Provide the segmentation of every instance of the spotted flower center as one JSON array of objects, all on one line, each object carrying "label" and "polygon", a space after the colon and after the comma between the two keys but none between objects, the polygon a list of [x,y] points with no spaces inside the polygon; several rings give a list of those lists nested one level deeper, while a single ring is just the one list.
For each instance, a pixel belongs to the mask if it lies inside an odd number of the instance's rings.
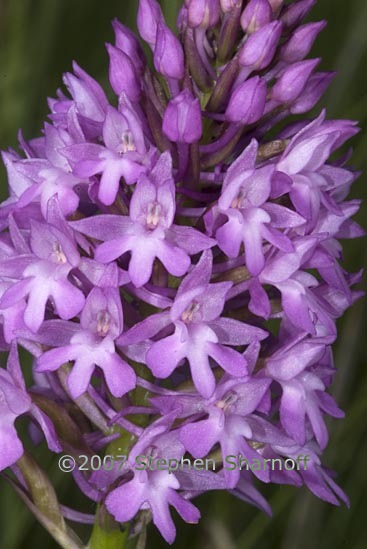
[{"label": "spotted flower center", "polygon": [[145,466],[149,466],[151,462],[152,462],[157,459],[158,455],[158,449],[157,447],[152,445],[153,446],[148,447],[144,453],[144,456],[139,457],[139,462],[145,465]]},{"label": "spotted flower center", "polygon": [[53,257],[55,258],[56,262],[60,264],[64,264],[67,263],[67,259],[65,255],[59,242],[54,242],[53,245]]},{"label": "spotted flower center", "polygon": [[246,199],[245,194],[243,190],[240,190],[238,194],[234,199],[231,204],[231,208],[236,209],[240,209],[244,207],[244,203]]},{"label": "spotted flower center", "polygon": [[97,332],[99,336],[104,337],[108,334],[110,327],[111,320],[111,316],[108,311],[104,310],[98,313],[97,318]]},{"label": "spotted flower center", "polygon": [[156,202],[149,204],[147,215],[146,218],[146,224],[149,229],[154,230],[159,224],[161,217],[161,211],[162,209],[160,204]]},{"label": "spotted flower center", "polygon": [[183,321],[183,322],[188,323],[193,321],[196,314],[199,310],[200,308],[200,304],[194,301],[193,301],[187,309],[183,312],[181,317]]},{"label": "spotted flower center", "polygon": [[238,399],[238,395],[233,392],[231,392],[226,395],[225,395],[223,399],[217,401],[216,406],[224,412],[226,412],[231,408],[229,407],[233,406]]},{"label": "spotted flower center", "polygon": [[129,131],[124,131],[121,137],[121,143],[118,149],[119,154],[124,154],[128,152],[131,152],[136,151],[136,148],[133,136],[131,132]]}]

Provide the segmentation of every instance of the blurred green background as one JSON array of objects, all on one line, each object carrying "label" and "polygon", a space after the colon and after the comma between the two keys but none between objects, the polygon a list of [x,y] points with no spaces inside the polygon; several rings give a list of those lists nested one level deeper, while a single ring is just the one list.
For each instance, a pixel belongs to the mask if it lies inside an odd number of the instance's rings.
[{"label": "blurred green background", "polygon": [[[335,350],[337,372],[332,392],[347,415],[346,419],[330,424],[330,441],[324,462],[338,472],[338,481],[351,498],[351,509],[335,508],[318,500],[305,489],[262,486],[262,492],[269,498],[274,514],[272,519],[227,494],[210,493],[200,497],[198,502],[203,518],[199,526],[188,526],[177,520],[178,536],[174,546],[179,549],[189,546],[193,549],[322,549],[365,549],[367,545],[367,454],[366,441],[367,395],[366,310],[365,301],[360,300],[345,316],[339,324],[340,334]],[[73,58],[102,83],[107,84],[107,55],[102,44],[113,39],[110,21],[115,17],[134,27],[138,0],[0,0],[0,149],[16,145],[18,128],[22,128],[27,139],[37,134],[47,111],[46,96],[54,96],[55,89],[61,85],[61,74],[70,69]],[[312,55],[323,57],[322,70],[338,70],[338,76],[317,109],[326,105],[329,117],[359,119],[363,131],[353,139],[354,153],[352,163],[356,168],[367,171],[365,136],[367,121],[367,0],[320,0],[310,15],[312,20],[327,19],[328,25],[316,42]],[[51,549],[57,546],[35,521],[29,511],[4,481],[0,479],[0,549],[42,548]],[[58,471],[53,458],[44,465],[51,470],[61,503],[75,502],[72,482]],[[366,244],[361,240],[345,243],[345,261],[349,270],[356,270],[366,263]],[[366,227],[366,179],[363,175],[354,186],[352,196],[364,199],[364,205],[356,218]],[[161,0],[169,21],[173,24],[180,2],[176,0]],[[166,547],[152,528],[149,532],[148,549]],[[4,170],[0,167],[0,197],[6,197],[7,187]],[[84,500],[83,509],[88,512],[91,507]]]}]

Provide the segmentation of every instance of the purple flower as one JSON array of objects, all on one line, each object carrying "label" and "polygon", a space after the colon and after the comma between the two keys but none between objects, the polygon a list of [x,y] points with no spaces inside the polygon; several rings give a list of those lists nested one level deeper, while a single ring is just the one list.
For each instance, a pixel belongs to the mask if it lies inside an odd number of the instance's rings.
[{"label": "purple flower", "polygon": [[[33,202],[40,203],[42,213],[45,218],[47,214],[48,201],[54,196],[57,195],[59,202],[60,208],[64,215],[68,215],[74,213],[79,204],[79,197],[73,188],[86,184],[81,179],[71,173],[71,167],[68,161],[60,152],[65,146],[71,145],[73,141],[68,133],[61,129],[57,129],[49,124],[45,124],[44,135],[44,154],[47,158],[40,158],[34,157],[27,159],[13,162],[12,180],[20,180],[27,185],[25,189],[20,194],[17,204],[17,208],[22,208]],[[13,183],[18,187],[20,183]]]},{"label": "purple flower", "polygon": [[[180,438],[186,449],[196,458],[207,456],[214,445],[219,442],[221,449],[224,464],[228,456],[236,456],[240,454],[251,462],[253,458],[261,461],[261,457],[247,441],[257,439],[256,434],[252,430],[250,425],[245,418],[257,409],[269,387],[269,381],[265,379],[254,379],[245,379],[231,380],[226,383],[220,383],[208,402],[193,397],[193,412],[203,412],[208,414],[208,419],[203,419],[195,422],[187,423],[180,429]],[[225,465],[224,473],[228,487],[233,488],[237,485],[240,474],[239,467],[232,470]],[[264,481],[268,482],[268,473],[261,471],[257,471],[259,477]]]},{"label": "purple flower", "polygon": [[349,507],[349,500],[347,496],[335,482],[332,478],[330,470],[326,470],[322,465],[319,457],[320,451],[315,443],[310,442],[303,446],[292,445],[294,447],[288,447],[280,445],[272,447],[275,452],[293,459],[297,459],[300,455],[309,457],[306,468],[301,467],[299,472],[306,485],[317,497],[334,505],[340,505],[339,500],[343,501]]},{"label": "purple flower", "polygon": [[[27,140],[19,133],[19,154],[12,150],[2,153],[9,180],[9,198],[0,205],[0,350],[10,351],[7,368],[0,368],[0,470],[11,466],[23,498],[63,547],[76,545],[71,528],[63,529],[64,519],[93,523],[109,512],[116,521],[144,529],[149,514],[167,542],[174,542],[175,528],[169,509],[173,506],[187,523],[196,523],[201,515],[190,499],[211,490],[226,490],[270,515],[270,507],[252,481],[308,487],[317,497],[336,505],[349,501],[321,461],[328,439],[325,415],[341,419],[344,415],[329,392],[335,371],[331,347],[337,337],[336,321],[360,296],[361,272],[347,273],[340,239],[362,237],[363,231],[352,218],[361,202],[346,199],[358,174],[346,165],[350,155],[337,157],[337,150],[358,131],[353,121],[327,120],[325,112],[310,120],[301,116],[315,106],[334,74],[315,71],[320,59],[306,59],[323,22],[302,23],[315,0],[300,0],[285,4],[280,0],[184,0],[175,29],[168,28],[157,0],[139,0],[137,23],[140,35],[150,47],[154,62],[149,62],[136,34],[114,20],[115,43],[107,45],[110,84],[115,95],[110,104],[102,87],[76,64],[63,80],[66,87],[49,100],[50,114],[39,137]],[[58,505],[53,489],[27,444],[27,459],[20,460],[24,450],[15,423],[19,416],[31,416],[31,441],[34,445],[44,437],[51,452],[62,450],[52,422],[69,456],[103,454],[100,468],[89,475],[76,469],[72,473],[78,489],[99,506],[95,517]],[[17,355],[18,344],[34,356],[33,386],[24,363],[24,378]],[[92,531],[91,546],[111,540],[108,520]],[[216,466],[211,472],[186,465],[190,458],[213,458]],[[307,468],[290,471],[283,464],[308,456]],[[247,460],[251,468],[241,470],[227,457]],[[171,458],[178,466],[161,468]],[[113,526],[113,539],[118,543],[118,530]],[[274,459],[280,467],[266,467]]]},{"label": "purple flower", "polygon": [[[333,213],[342,214],[341,210],[333,196],[340,185],[344,185],[353,178],[350,172],[346,173],[331,166],[324,166],[326,161],[333,151],[337,148],[347,139],[358,131],[353,122],[345,121],[325,121],[325,114],[323,111],[318,118],[306,126],[293,137],[277,164],[277,170],[288,175],[292,181],[292,186],[289,193],[291,199],[298,212],[309,221],[307,228],[312,230],[319,215],[321,204]],[[324,175],[329,172],[330,176]],[[343,176],[347,177],[346,181]]]},{"label": "purple flower", "polygon": [[109,493],[106,500],[107,510],[120,522],[130,521],[140,509],[151,509],[154,523],[160,531],[165,540],[169,543],[174,542],[176,530],[169,511],[169,505],[173,506],[183,519],[189,523],[197,523],[200,517],[200,513],[194,505],[182,497],[177,491],[180,487],[180,483],[174,474],[166,470],[157,469],[157,462],[161,457],[165,461],[171,459],[180,459],[185,451],[177,438],[177,433],[164,432],[168,430],[162,421],[158,421],[145,431],[141,436],[139,441],[132,449],[129,455],[129,462],[134,471],[133,479],[126,482]]},{"label": "purple flower", "polygon": [[10,353],[8,358],[7,369],[0,368],[0,411],[1,415],[0,434],[0,471],[16,463],[24,453],[24,449],[21,441],[18,436],[14,423],[17,418],[24,414],[29,414],[36,422],[43,432],[51,451],[56,452],[60,452],[61,448],[52,424],[48,417],[33,403],[31,397],[27,392],[21,369],[19,362],[19,358],[16,344],[12,344]]},{"label": "purple flower", "polygon": [[[3,333],[4,339],[6,343],[11,343],[16,337],[17,331],[21,328],[26,329],[24,322],[24,313],[27,306],[26,300],[23,299],[15,305],[11,307],[0,310],[0,314],[2,319]],[[0,285],[0,296],[2,296],[8,288],[9,289],[13,284],[9,281],[7,282],[2,282]]]},{"label": "purple flower", "polygon": [[70,319],[80,312],[85,302],[83,292],[69,280],[69,273],[79,265],[80,257],[76,245],[66,230],[61,230],[51,225],[42,224],[37,221],[31,221],[31,228],[29,238],[29,247],[17,257],[11,258],[2,262],[0,269],[5,275],[15,279],[12,285],[5,291],[0,300],[0,309],[7,309],[17,306],[23,299],[27,297],[27,305],[24,311],[24,322],[32,331],[37,332],[43,321],[48,300],[52,299],[56,313],[63,319]]},{"label": "purple flower", "polygon": [[175,329],[174,333],[152,344],[146,356],[146,363],[156,377],[167,378],[184,358],[188,360],[193,381],[200,394],[208,398],[212,395],[215,389],[215,379],[210,364],[209,357],[219,364],[223,369],[236,377],[241,377],[247,373],[246,360],[243,355],[226,345],[247,345],[254,340],[263,340],[267,333],[260,329],[230,318],[220,317],[229,290],[233,283],[229,282],[210,284],[210,278],[212,267],[212,252],[204,252],[199,262],[181,284],[169,313],[162,313],[151,317],[137,325],[119,339],[121,345],[142,341],[157,334],[163,327],[173,323]]},{"label": "purple flower", "polygon": [[201,234],[193,228],[173,225],[175,210],[175,191],[171,173],[171,159],[169,153],[164,153],[161,157],[149,177],[141,176],[134,192],[130,206],[130,217],[105,215],[94,218],[78,221],[71,224],[75,229],[94,238],[107,241],[96,249],[96,260],[106,263],[112,261],[127,252],[131,251],[131,258],[129,264],[129,273],[134,286],[140,287],[147,283],[152,273],[154,259],[158,258],[171,275],[181,276],[187,272],[190,264],[190,254],[194,254],[213,245],[213,240]]},{"label": "purple flower", "polygon": [[164,115],[162,128],[164,133],[171,141],[183,143],[193,143],[200,140],[202,133],[202,126],[200,106],[198,99],[194,98],[190,92],[186,89],[169,102]]},{"label": "purple flower", "polygon": [[[67,73],[64,77],[64,82],[71,94],[77,111],[81,118],[81,122],[89,120],[99,124],[103,123],[105,117],[108,104],[107,97],[99,84],[74,62],[73,69],[75,74]],[[67,107],[72,107],[72,101],[67,101]],[[56,108],[56,114],[59,109]]]},{"label": "purple flower", "polygon": [[[262,287],[268,284],[272,285],[280,291],[283,314],[283,318],[287,318],[290,322],[300,330],[316,335],[321,331],[325,335],[334,336],[336,332],[335,320],[339,315],[336,310],[329,306],[321,293],[317,292],[317,288],[322,288],[317,279],[309,273],[299,268],[304,264],[309,264],[317,268],[317,258],[320,252],[317,247],[319,241],[313,237],[305,237],[294,240],[295,253],[278,252],[268,263],[257,279],[253,279],[247,283],[251,298],[249,308],[253,313],[268,319],[271,313],[269,297]],[[323,265],[330,264],[330,258]],[[337,294],[340,290],[334,290]]]},{"label": "purple flower", "polygon": [[322,450],[326,446],[328,439],[327,429],[322,416],[322,411],[339,418],[344,417],[344,413],[337,407],[332,397],[325,392],[325,385],[321,376],[326,377],[325,366],[317,368],[325,352],[325,344],[314,342],[306,340],[292,345],[284,346],[267,360],[266,373],[280,384],[282,388],[282,394],[280,406],[280,420],[287,433],[299,444],[304,445],[306,441],[306,415],[318,443]]},{"label": "purple flower", "polygon": [[128,185],[134,183],[138,180],[140,174],[144,173],[148,169],[144,165],[144,161],[148,159],[145,140],[139,119],[131,106],[126,105],[121,108],[121,112],[109,106],[103,126],[103,137],[105,146],[92,143],[75,144],[64,148],[64,154],[73,165],[73,172],[80,177],[86,178],[98,174],[102,174],[99,186],[98,198],[106,205],[112,204],[118,193],[121,178],[123,177]]},{"label": "purple flower", "polygon": [[[265,258],[263,248],[263,239],[285,252],[291,252],[293,248],[292,242],[286,234],[278,231],[278,228],[295,227],[304,224],[304,219],[292,210],[274,203],[267,202],[271,192],[271,179],[274,172],[274,166],[270,165],[255,169],[255,164],[258,145],[254,139],[228,171],[226,175],[221,196],[218,202],[218,213],[223,214],[228,218],[227,222],[216,230],[215,234],[219,247],[230,257],[238,257],[242,243],[244,244],[246,265],[252,275],[258,275],[265,266]],[[210,219],[207,215],[207,227],[210,228]]]},{"label": "purple flower", "polygon": [[[136,384],[136,377],[133,369],[116,353],[114,341],[121,334],[123,325],[122,310],[118,292],[115,288],[94,288],[88,296],[80,320],[80,325],[73,323],[65,333],[67,344],[43,353],[37,361],[37,372],[54,371],[67,362],[74,361],[72,370],[68,377],[69,390],[73,398],[77,398],[87,390],[96,365],[103,371],[108,388],[115,397],[120,397],[134,388]],[[55,345],[52,335],[53,322],[58,322],[50,320],[50,324],[45,323],[41,336],[44,343]],[[65,329],[62,324],[59,329]],[[72,336],[68,336],[70,329]]]}]

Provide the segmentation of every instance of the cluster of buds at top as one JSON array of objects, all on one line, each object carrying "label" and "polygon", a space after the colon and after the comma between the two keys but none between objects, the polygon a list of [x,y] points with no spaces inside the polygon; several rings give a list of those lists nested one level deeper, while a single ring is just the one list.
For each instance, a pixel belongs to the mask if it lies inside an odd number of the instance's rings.
[{"label": "cluster of buds at top", "polygon": [[[47,527],[58,515],[58,541],[70,534],[62,517],[93,522],[93,518],[55,505],[55,497],[46,481],[53,517],[39,507],[31,472],[37,466],[25,452],[13,421],[25,414],[31,417],[35,443],[43,434],[51,451],[71,454],[126,453],[129,459],[121,470],[74,473],[77,486],[118,522],[133,521],[133,532],[149,512],[166,541],[173,542],[176,530],[168,509],[172,505],[186,522],[198,522],[199,512],[190,500],[206,490],[228,489],[268,513],[269,506],[252,482],[304,484],[317,496],[333,504],[349,501],[320,461],[328,440],[324,416],[343,417],[328,390],[334,373],[331,345],[337,336],[335,321],[362,294],[352,288],[361,274],[349,274],[341,267],[341,238],[357,238],[363,232],[352,219],[360,202],[345,199],[358,174],[344,166],[345,158],[330,160],[330,156],[357,131],[354,121],[326,119],[324,111],[313,120],[291,118],[313,109],[334,74],[316,71],[320,59],[305,59],[325,22],[301,23],[315,1],[301,0],[284,5],[282,0],[185,0],[178,17],[177,35],[168,27],[157,0],[140,0],[137,21],[140,34],[151,50],[151,63],[145,56],[139,39],[122,24],[114,20],[115,44],[107,44],[110,83],[117,97],[111,105],[100,85],[77,65],[63,77],[67,92],[49,100],[50,114],[41,136],[27,142],[20,136],[21,156],[12,150],[2,153],[9,179],[10,197],[0,207],[0,290],[1,348],[10,351],[8,366],[0,370],[0,468],[13,468],[14,482]],[[135,470],[134,459],[139,455],[174,459],[216,457],[217,471],[176,470]],[[224,467],[228,455],[240,455],[263,464],[266,459],[290,460],[307,454],[308,467],[299,471],[269,470],[262,466],[251,472]],[[18,359],[18,345],[34,355],[33,384],[26,386]]]}]

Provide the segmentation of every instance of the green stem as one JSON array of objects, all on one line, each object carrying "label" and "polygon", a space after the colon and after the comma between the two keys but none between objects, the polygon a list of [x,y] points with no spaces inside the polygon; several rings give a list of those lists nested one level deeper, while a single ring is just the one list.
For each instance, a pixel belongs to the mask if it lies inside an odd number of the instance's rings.
[{"label": "green stem", "polygon": [[127,547],[127,543],[129,531],[129,526],[127,523],[124,528],[114,520],[102,504],[98,509],[92,533],[88,547],[90,549],[124,549]]},{"label": "green stem", "polygon": [[18,460],[17,464],[22,473],[24,479],[32,497],[34,503],[41,513],[48,517],[52,522],[60,528],[64,529],[65,525],[54,488],[44,471],[40,468],[34,459],[28,454],[24,453],[24,455]]},{"label": "green stem", "polygon": [[[92,534],[89,542],[88,549],[133,549],[135,546],[135,539],[128,539],[129,535],[129,524],[120,525],[114,519],[107,510],[104,504],[100,504],[98,508]],[[115,457],[128,455],[137,438],[127,431],[120,428],[121,436],[110,443],[106,450],[106,455],[111,455]],[[131,402],[136,405],[147,405],[147,391],[139,386],[130,394]],[[146,426],[147,416],[141,415],[135,415],[133,418],[136,425]],[[135,370],[139,374],[146,373],[142,371],[142,367],[139,363],[134,363]]]},{"label": "green stem", "polygon": [[17,463],[29,491],[30,497],[14,482],[9,480],[19,495],[33,513],[37,519],[57,542],[62,549],[80,549],[85,547],[75,533],[65,523],[54,488],[46,474],[29,454],[24,453]]},{"label": "green stem", "polygon": [[[104,504],[100,504],[97,510],[96,517],[88,547],[90,549],[123,549],[127,548],[127,542],[129,531],[129,524],[122,525],[114,520],[114,519],[107,510]],[[121,430],[121,436],[117,439],[113,440],[107,447],[106,451],[106,455],[114,456],[116,459],[120,456],[128,454],[131,447],[135,441],[135,437],[130,432]]]}]

